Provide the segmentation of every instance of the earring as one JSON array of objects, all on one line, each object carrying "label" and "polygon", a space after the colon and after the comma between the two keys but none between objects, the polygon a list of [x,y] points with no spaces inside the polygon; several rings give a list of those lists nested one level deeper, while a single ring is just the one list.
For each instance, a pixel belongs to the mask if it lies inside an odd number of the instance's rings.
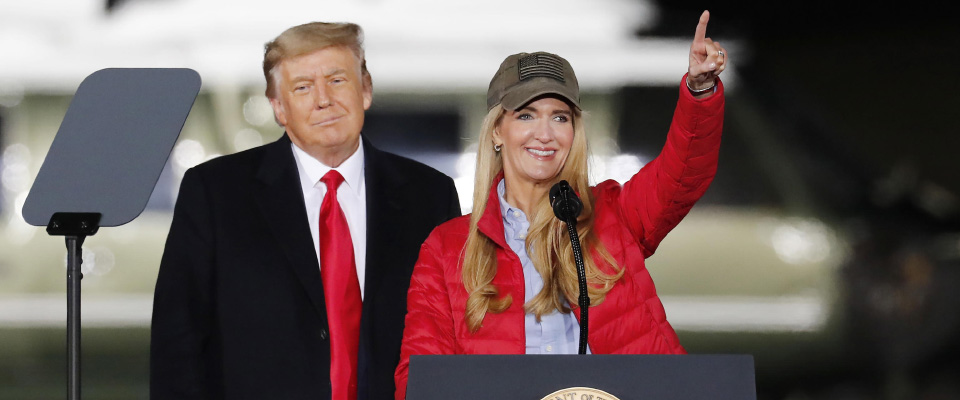
[{"label": "earring", "polygon": [[495,144],[494,147],[495,152],[500,152],[502,147],[502,145],[500,144]]}]

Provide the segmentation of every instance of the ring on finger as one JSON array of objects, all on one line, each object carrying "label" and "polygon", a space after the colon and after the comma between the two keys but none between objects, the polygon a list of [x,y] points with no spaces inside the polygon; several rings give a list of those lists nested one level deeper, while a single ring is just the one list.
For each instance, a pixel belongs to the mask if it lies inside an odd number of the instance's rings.
[{"label": "ring on finger", "polygon": [[722,50],[718,50],[718,57],[722,57],[724,56],[724,52]]}]

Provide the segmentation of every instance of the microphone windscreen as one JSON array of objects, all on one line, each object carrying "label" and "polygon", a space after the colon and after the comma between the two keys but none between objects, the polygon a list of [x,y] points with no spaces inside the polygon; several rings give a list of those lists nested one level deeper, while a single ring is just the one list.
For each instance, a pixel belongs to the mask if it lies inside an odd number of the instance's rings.
[{"label": "microphone windscreen", "polygon": [[551,205],[557,218],[563,221],[574,219],[579,216],[583,208],[582,203],[567,181],[562,180],[551,187],[549,196]]}]

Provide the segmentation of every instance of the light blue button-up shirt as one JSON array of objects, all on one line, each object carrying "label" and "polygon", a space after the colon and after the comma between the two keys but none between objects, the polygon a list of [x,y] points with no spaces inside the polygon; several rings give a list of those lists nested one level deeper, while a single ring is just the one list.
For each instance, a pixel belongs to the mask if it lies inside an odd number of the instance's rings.
[{"label": "light blue button-up shirt", "polygon": [[[535,314],[529,313],[525,315],[526,354],[577,354],[580,334],[578,321],[572,313],[562,313],[556,310],[551,313],[541,317],[541,321],[537,323]],[[543,279],[534,266],[527,252],[525,241],[529,228],[529,223],[524,213],[520,209],[512,207],[505,199],[505,182],[501,179],[497,188],[500,204],[500,209],[503,219],[505,238],[508,245],[518,257],[521,262],[525,285],[524,298],[524,303],[528,302],[543,289]]]}]

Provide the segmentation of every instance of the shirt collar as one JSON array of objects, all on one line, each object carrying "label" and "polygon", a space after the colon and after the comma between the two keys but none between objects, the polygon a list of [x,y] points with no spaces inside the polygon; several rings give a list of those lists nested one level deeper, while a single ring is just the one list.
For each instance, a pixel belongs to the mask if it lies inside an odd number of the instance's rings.
[{"label": "shirt collar", "polygon": [[505,225],[510,227],[517,231],[516,234],[524,234],[527,228],[528,222],[526,217],[523,211],[510,205],[505,198],[505,179],[501,179],[497,186],[497,193],[499,198],[499,202],[501,214],[504,221]]},{"label": "shirt collar", "polygon": [[313,183],[313,188],[322,185],[320,179],[331,169],[338,171],[344,178],[344,182],[358,197],[362,195],[362,189],[361,185],[364,169],[364,152],[362,140],[356,151],[339,166],[335,168],[329,167],[313,157],[293,143],[291,145],[296,159],[308,181]]}]

